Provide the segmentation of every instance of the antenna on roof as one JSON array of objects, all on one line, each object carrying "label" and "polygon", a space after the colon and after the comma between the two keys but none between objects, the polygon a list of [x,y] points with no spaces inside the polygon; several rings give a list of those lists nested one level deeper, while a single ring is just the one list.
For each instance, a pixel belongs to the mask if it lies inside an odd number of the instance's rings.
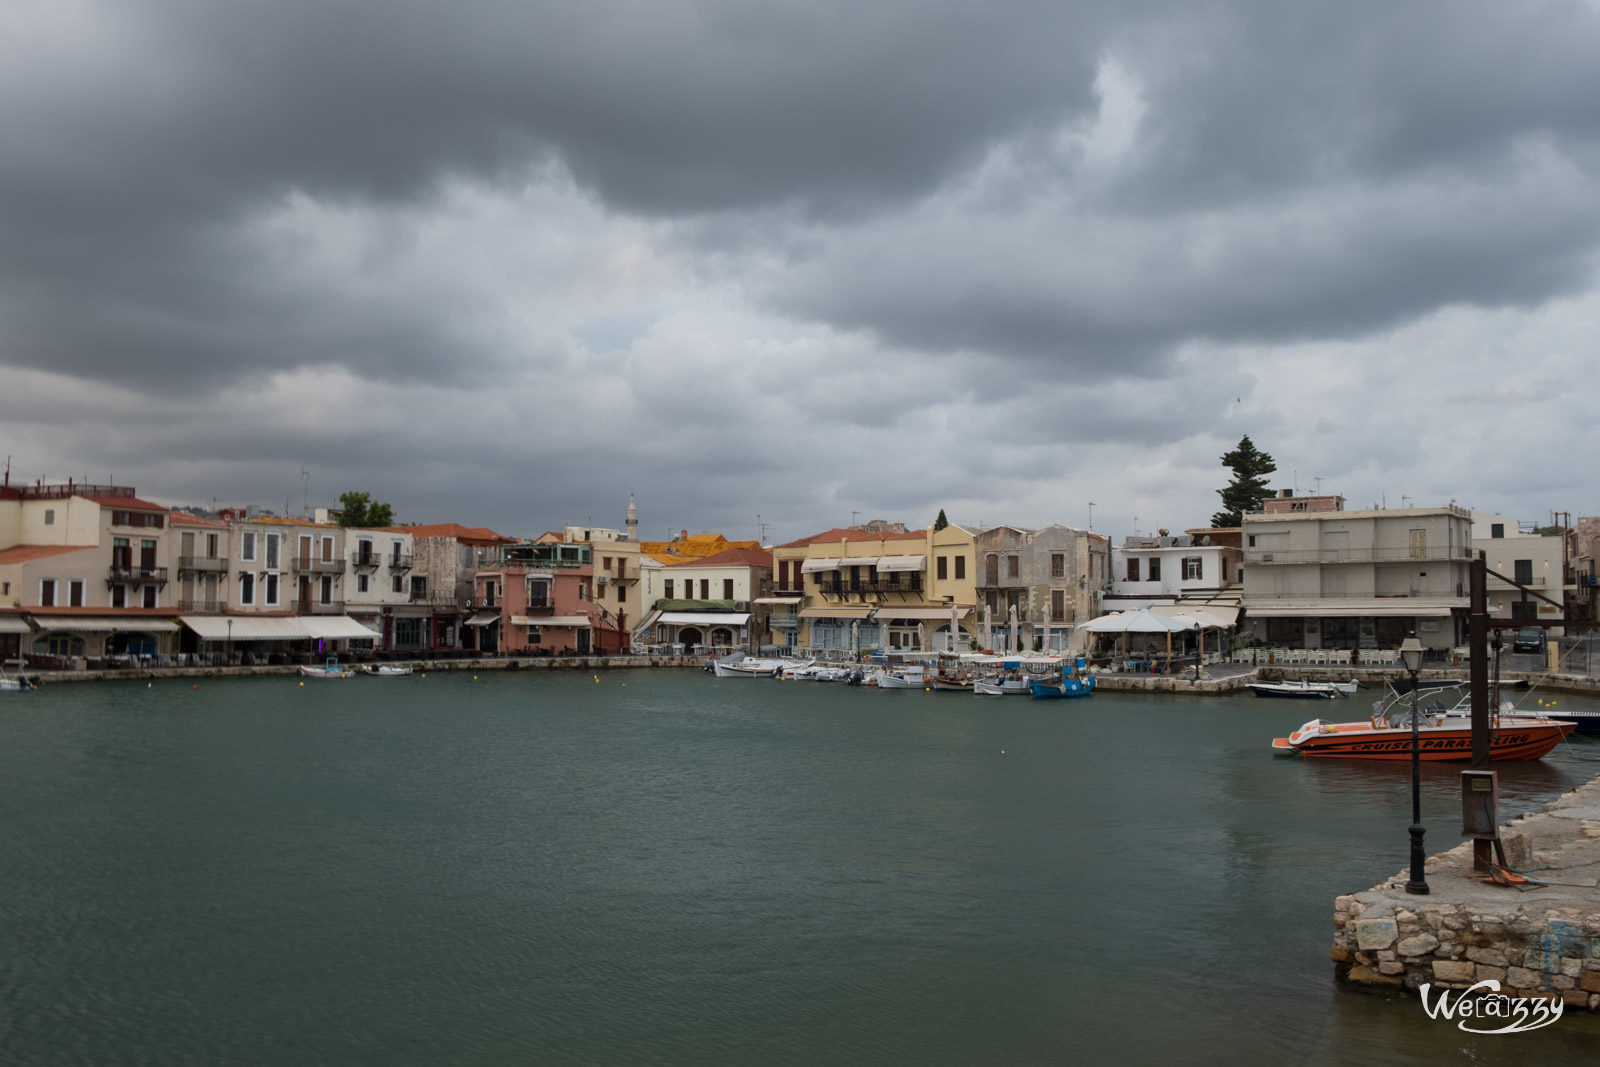
[{"label": "antenna on roof", "polygon": [[310,513],[309,504],[309,472],[302,466],[301,474],[303,485],[303,499],[302,518],[308,517]]},{"label": "antenna on roof", "polygon": [[758,538],[759,542],[764,544],[767,537],[767,530],[770,524],[761,521],[761,517],[758,512],[755,517],[758,530]]},{"label": "antenna on roof", "polygon": [[857,525],[860,512],[856,510],[852,510],[851,515],[851,526],[853,527]]}]

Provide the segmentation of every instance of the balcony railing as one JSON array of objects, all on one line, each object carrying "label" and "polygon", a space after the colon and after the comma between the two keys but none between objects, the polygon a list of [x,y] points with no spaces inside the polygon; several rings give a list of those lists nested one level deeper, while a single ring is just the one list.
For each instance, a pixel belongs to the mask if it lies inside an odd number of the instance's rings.
[{"label": "balcony railing", "polygon": [[145,567],[113,564],[109,571],[109,581],[113,583],[132,583],[165,584],[168,579],[168,569],[164,567]]},{"label": "balcony railing", "polygon": [[769,626],[775,630],[783,630],[798,629],[800,622],[798,613],[792,612],[782,612],[769,615]]},{"label": "balcony railing", "polygon": [[1271,549],[1251,548],[1245,550],[1244,564],[1372,563],[1391,563],[1428,562],[1457,560],[1468,563],[1471,559],[1471,549],[1466,547],[1427,546],[1422,548],[1398,547],[1323,548],[1305,549]]},{"label": "balcony railing", "polygon": [[411,570],[413,563],[411,554],[395,553],[384,558],[392,571],[400,571]]},{"label": "balcony railing", "polygon": [[295,603],[295,611],[300,614],[318,615],[331,614],[345,614],[345,602],[341,600],[337,601],[329,601],[313,600],[308,602],[300,601]]},{"label": "balcony railing", "polygon": [[368,551],[352,553],[351,564],[357,569],[376,569],[383,561],[383,557],[379,554]]},{"label": "balcony railing", "polygon": [[227,600],[215,599],[179,599],[177,609],[181,612],[208,613],[225,613],[227,609]]},{"label": "balcony railing", "polygon": [[300,573],[315,574],[343,574],[347,568],[344,559],[326,559],[303,557],[294,557],[289,561],[294,570]]},{"label": "balcony railing", "polygon": [[1489,574],[1487,587],[1498,592],[1513,590],[1519,585],[1532,589],[1539,589],[1546,587],[1546,579],[1542,576],[1529,578],[1525,580],[1503,579]]},{"label": "balcony railing", "polygon": [[229,560],[225,557],[184,555],[179,557],[178,568],[181,572],[225,572],[228,568]]},{"label": "balcony railing", "polygon": [[897,572],[891,576],[852,579],[824,573],[819,580],[819,591],[829,595],[861,594],[920,593],[923,587],[922,574],[909,572]]}]

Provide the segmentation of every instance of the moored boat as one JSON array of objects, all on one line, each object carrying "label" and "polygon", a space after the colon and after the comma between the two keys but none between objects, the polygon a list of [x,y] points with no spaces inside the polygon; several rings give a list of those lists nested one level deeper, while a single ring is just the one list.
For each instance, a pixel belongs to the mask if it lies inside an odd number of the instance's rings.
[{"label": "moored boat", "polygon": [[1030,682],[1032,694],[1035,698],[1051,699],[1088,696],[1094,691],[1096,678],[1086,670],[1086,661],[1079,657],[1072,666],[1064,665],[1060,676],[1054,679],[1036,678]]},{"label": "moored boat", "polygon": [[392,664],[363,664],[360,669],[363,674],[387,677],[408,676],[413,673],[414,668],[410,666],[404,666]]},{"label": "moored boat", "polygon": [[340,667],[337,657],[328,657],[324,665],[320,667],[303,665],[299,667],[299,672],[303,677],[334,679],[342,679],[352,677],[355,671]]},{"label": "moored boat", "polygon": [[1258,697],[1294,699],[1329,699],[1355,693],[1359,687],[1358,681],[1336,682],[1286,681],[1275,682],[1252,682],[1247,687]]},{"label": "moored boat", "polygon": [[[1313,758],[1353,758],[1371,760],[1402,761],[1412,759],[1411,694],[1390,686],[1390,695],[1374,704],[1372,717],[1366,722],[1326,723],[1317,718],[1271,743],[1275,753]],[[1418,707],[1416,734],[1417,758],[1427,761],[1469,760],[1472,756],[1472,730],[1470,718],[1470,696],[1457,684],[1433,687],[1427,703]],[[1490,756],[1497,760],[1530,760],[1542,758],[1577,728],[1573,722],[1537,715],[1519,714],[1507,703],[1490,720]]]}]

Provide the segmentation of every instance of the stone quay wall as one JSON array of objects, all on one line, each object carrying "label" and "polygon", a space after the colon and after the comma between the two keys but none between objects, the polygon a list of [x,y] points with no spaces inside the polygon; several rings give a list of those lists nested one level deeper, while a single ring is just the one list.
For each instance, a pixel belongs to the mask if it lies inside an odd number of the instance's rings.
[{"label": "stone quay wall", "polygon": [[1472,842],[1429,859],[1426,871],[1430,895],[1405,894],[1406,871],[1367,892],[1340,896],[1335,901],[1332,954],[1337,980],[1365,989],[1415,992],[1423,985],[1461,991],[1483,981],[1497,980],[1504,995],[1561,998],[1566,1008],[1600,1012],[1600,890],[1594,887],[1600,865],[1600,778],[1501,829],[1509,865],[1547,883],[1522,889],[1471,880]]}]

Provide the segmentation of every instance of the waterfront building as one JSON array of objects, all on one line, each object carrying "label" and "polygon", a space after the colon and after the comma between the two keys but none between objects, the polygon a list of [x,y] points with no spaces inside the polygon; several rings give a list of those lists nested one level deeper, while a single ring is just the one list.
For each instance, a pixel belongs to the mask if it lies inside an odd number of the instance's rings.
[{"label": "waterfront building", "polygon": [[13,660],[39,656],[36,665],[61,666],[103,658],[151,660],[171,654],[178,626],[172,621],[168,589],[171,555],[167,507],[137,498],[134,488],[69,482],[26,486],[0,485],[0,604],[6,607],[0,626],[0,650]]},{"label": "waterfront building", "polygon": [[772,553],[767,550],[738,546],[698,559],[688,559],[651,569],[652,587],[661,590],[638,629],[640,643],[681,646],[687,651],[701,645],[720,650],[741,649],[752,653],[771,641],[767,625],[772,579]]},{"label": "waterfront building", "polygon": [[1596,603],[1596,591],[1600,584],[1600,517],[1579,517],[1566,532],[1567,609],[1570,616],[1592,621],[1597,618]]},{"label": "waterfront building", "polygon": [[775,597],[795,603],[772,605],[776,608],[794,607],[792,629],[787,611],[774,611],[771,624],[776,642],[807,650],[888,648],[962,651],[976,643],[972,617],[977,602],[975,541],[972,531],[953,524],[943,528],[898,532],[888,529],[835,528],[773,548]]},{"label": "waterfront building", "polygon": [[[412,608],[425,608],[427,616],[421,625],[422,650],[479,648],[478,638],[485,627],[497,629],[500,617],[498,611],[485,610],[474,603],[479,554],[496,559],[499,546],[515,544],[517,540],[482,527],[467,527],[454,522],[393,528],[377,531],[377,535],[397,530],[410,536],[412,547],[412,574],[425,578],[421,592],[413,589],[407,601]],[[363,569],[376,573],[382,564],[360,561],[360,531],[353,531],[357,541],[351,559],[358,583]]]},{"label": "waterfront building", "polygon": [[1465,641],[1472,542],[1470,512],[1456,506],[1346,511],[1342,496],[1296,498],[1285,489],[1259,513],[1245,514],[1242,527],[1244,543],[1243,605],[1253,637],[1268,644],[1296,648],[1394,649],[1412,631],[1427,648],[1450,648]]},{"label": "waterfront building", "polygon": [[474,602],[479,611],[497,611],[500,621],[492,632],[480,627],[481,639],[493,642],[491,646],[480,644],[480,650],[514,654],[587,654],[595,650],[596,614],[592,594],[594,580],[592,546],[587,543],[521,543],[501,546],[495,558],[478,566]]},{"label": "waterfront building", "polygon": [[1015,636],[1010,633],[1011,612],[1015,610],[1023,648],[1061,652],[1074,646],[1074,626],[1098,615],[1109,564],[1109,543],[1106,537],[1055,523],[1038,530],[1005,525],[980,531],[973,536],[978,564],[977,601],[986,620],[992,620],[993,645],[1014,647]]},{"label": "waterfront building", "polygon": [[[1561,534],[1541,535],[1534,524],[1523,524],[1506,516],[1474,511],[1472,515],[1472,553],[1483,551],[1488,572],[1486,580],[1489,613],[1492,618],[1516,620],[1562,619],[1566,612],[1566,561],[1567,539]],[[1548,627],[1545,632],[1550,639],[1564,634],[1562,627]],[[1518,585],[1554,603],[1523,595]]]}]

